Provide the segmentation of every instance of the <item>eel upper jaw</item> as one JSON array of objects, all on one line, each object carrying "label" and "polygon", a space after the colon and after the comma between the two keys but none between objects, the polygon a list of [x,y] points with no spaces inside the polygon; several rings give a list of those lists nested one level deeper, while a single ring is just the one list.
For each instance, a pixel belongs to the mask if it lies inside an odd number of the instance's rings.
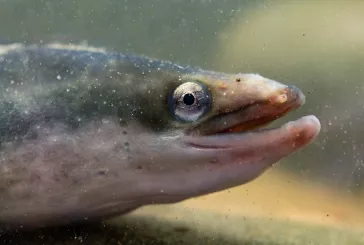
[{"label": "eel upper jaw", "polygon": [[[285,96],[286,94],[286,101],[282,103],[275,103],[276,98],[262,102],[257,102],[246,106],[236,111],[218,115],[212,118],[192,129],[188,134],[191,138],[202,137],[200,136],[207,137],[228,137],[232,134],[242,136],[249,131],[256,130],[261,128],[292,111],[297,109],[305,103],[305,97],[299,89],[293,86],[287,86]],[[213,148],[215,148],[209,143],[208,145]]]}]

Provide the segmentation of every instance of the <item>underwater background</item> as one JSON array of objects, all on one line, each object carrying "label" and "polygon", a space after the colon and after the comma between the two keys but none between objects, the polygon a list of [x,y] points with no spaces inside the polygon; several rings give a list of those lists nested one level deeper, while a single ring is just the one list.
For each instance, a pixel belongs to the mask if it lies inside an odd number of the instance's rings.
[{"label": "underwater background", "polygon": [[313,144],[276,164],[274,168],[252,182],[233,189],[186,201],[175,205],[157,206],[143,208],[128,216],[110,221],[106,228],[102,225],[66,228],[2,236],[4,244],[249,244],[343,244],[364,244],[364,35],[364,1],[298,1],[190,0],[0,0],[0,43],[45,43],[54,42],[82,44],[105,48],[111,51],[134,53],[225,72],[257,73],[283,83],[296,85],[306,94],[306,103],[301,109],[274,123],[278,125],[285,121],[309,114],[315,114],[321,121],[322,131]]}]

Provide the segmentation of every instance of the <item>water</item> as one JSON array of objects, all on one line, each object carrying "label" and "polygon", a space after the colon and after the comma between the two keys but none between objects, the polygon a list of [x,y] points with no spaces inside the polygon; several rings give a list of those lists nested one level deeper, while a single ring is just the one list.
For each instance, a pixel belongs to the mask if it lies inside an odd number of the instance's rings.
[{"label": "water", "polygon": [[[4,244],[44,244],[125,244],[192,244],[202,244],[206,240],[212,244],[250,244],[254,241],[263,244],[305,244],[309,241],[315,244],[361,244],[364,224],[363,197],[363,180],[364,134],[362,125],[364,104],[362,82],[364,78],[364,3],[357,1],[216,1],[144,0],[123,1],[111,0],[97,1],[89,0],[69,1],[5,0],[0,2],[0,26],[2,43],[16,42],[43,43],[54,41],[77,43],[84,43],[114,51],[136,53],[219,71],[248,73],[253,72],[302,88],[307,98],[306,105],[274,125],[308,114],[314,114],[321,120],[322,128],[319,138],[307,148],[285,159],[254,182],[229,190],[174,205],[150,207],[140,210],[131,217],[113,220],[106,228],[101,224],[38,231],[13,235],[3,235]],[[157,236],[156,232],[162,232],[163,236]]]}]

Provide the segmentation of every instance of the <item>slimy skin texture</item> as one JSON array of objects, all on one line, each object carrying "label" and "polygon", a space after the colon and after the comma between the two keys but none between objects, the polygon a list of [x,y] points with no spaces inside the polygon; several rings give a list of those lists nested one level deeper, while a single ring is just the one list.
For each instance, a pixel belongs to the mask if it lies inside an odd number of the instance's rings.
[{"label": "slimy skin texture", "polygon": [[53,44],[40,47],[15,45],[0,46],[0,224],[11,229],[18,227],[32,228],[104,219],[124,214],[144,205],[176,202],[243,184],[259,176],[274,163],[302,148],[314,140],[320,130],[320,123],[315,116],[307,116],[274,129],[256,130],[304,104],[304,96],[298,88],[282,84],[255,74],[225,74],[138,56],[107,52],[101,49]]}]

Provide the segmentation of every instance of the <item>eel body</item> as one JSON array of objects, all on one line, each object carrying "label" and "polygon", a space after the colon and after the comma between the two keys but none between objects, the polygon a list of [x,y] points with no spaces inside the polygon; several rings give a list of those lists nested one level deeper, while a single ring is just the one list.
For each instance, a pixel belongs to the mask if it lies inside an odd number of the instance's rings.
[{"label": "eel body", "polygon": [[273,164],[312,142],[320,130],[320,123],[315,116],[306,116],[275,129],[258,129],[302,105],[305,100],[303,93],[296,87],[283,84],[256,74],[229,74],[205,70],[141,56],[114,53],[88,47],[50,44],[42,46],[13,44],[0,47],[0,223],[7,227],[39,227],[102,219],[124,214],[144,205],[176,202],[240,185],[257,177]]}]

